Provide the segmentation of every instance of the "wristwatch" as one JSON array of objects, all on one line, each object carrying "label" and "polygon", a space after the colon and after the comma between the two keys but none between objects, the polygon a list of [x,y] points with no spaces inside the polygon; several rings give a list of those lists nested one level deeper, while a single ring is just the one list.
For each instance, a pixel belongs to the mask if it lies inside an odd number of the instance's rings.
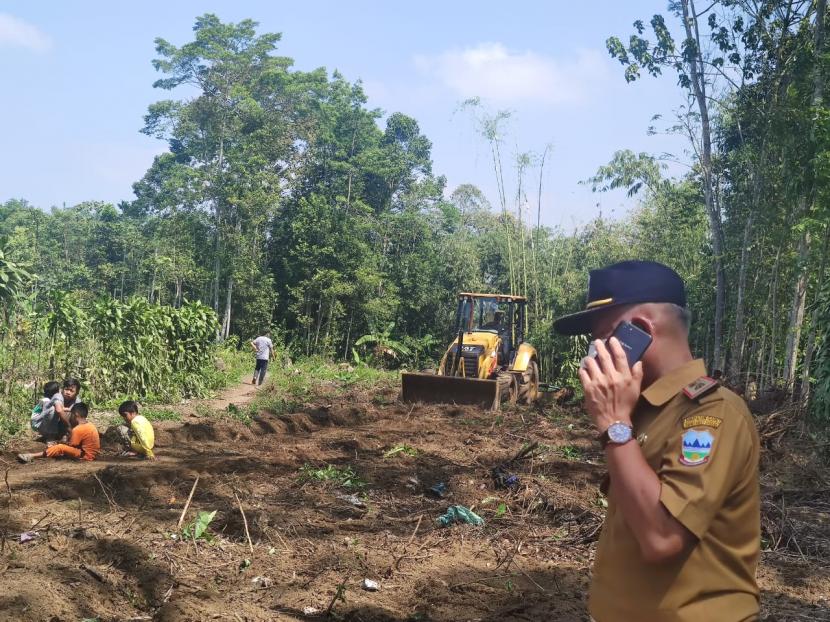
[{"label": "wristwatch", "polygon": [[630,441],[633,437],[633,429],[631,425],[620,421],[615,421],[601,434],[598,439],[603,449],[610,443],[621,445]]}]

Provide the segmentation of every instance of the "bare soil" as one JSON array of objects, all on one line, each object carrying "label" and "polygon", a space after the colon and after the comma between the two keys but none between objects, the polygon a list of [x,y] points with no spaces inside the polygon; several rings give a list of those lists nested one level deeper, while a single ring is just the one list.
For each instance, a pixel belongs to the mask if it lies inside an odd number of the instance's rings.
[{"label": "bare soil", "polygon": [[[180,406],[183,421],[156,424],[158,460],[150,462],[119,458],[111,434],[104,434],[105,454],[95,463],[44,460],[26,466],[14,463],[14,452],[39,448],[35,442],[22,442],[2,454],[6,479],[0,486],[0,619],[21,621],[230,620],[241,621],[335,619],[356,621],[587,620],[585,605],[594,546],[604,511],[598,488],[604,470],[590,431],[577,411],[546,404],[494,414],[466,407],[399,404],[396,386],[350,387],[326,384],[293,414],[259,413],[250,425],[219,414],[245,406],[256,393],[251,385],[238,385],[213,401]],[[764,465],[765,550],[759,575],[765,620],[830,620],[830,511],[826,467],[817,454],[776,437],[766,450]],[[199,511],[216,511],[212,541],[183,541],[176,526],[196,477],[198,484],[184,523],[190,523]],[[299,477],[304,465],[351,467],[366,485],[355,489]],[[497,488],[490,471],[533,440],[541,444],[531,457],[509,466],[520,479],[516,491]],[[487,521],[484,527],[460,525],[440,529],[434,520],[452,504],[467,505]],[[452,495],[439,499],[427,490],[443,481]],[[379,591],[363,590],[363,579],[378,581]],[[383,455],[404,444],[418,452]],[[21,544],[19,534],[34,531],[37,537]],[[200,417],[210,408],[217,416]]]}]

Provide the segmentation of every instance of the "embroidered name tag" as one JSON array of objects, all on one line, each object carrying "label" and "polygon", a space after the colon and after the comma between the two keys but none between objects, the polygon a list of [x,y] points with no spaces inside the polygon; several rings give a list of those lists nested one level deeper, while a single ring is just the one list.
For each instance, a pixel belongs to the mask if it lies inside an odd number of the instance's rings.
[{"label": "embroidered name tag", "polygon": [[722,423],[722,419],[717,417],[705,415],[693,415],[683,419],[682,424],[683,429],[689,429],[695,427],[703,426],[717,429]]}]

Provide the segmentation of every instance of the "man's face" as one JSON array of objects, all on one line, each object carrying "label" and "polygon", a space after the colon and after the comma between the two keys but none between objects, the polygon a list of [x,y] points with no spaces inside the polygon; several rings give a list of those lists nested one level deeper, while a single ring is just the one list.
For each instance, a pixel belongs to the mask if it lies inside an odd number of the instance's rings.
[{"label": "man's face", "polygon": [[66,387],[62,389],[62,395],[66,401],[71,401],[77,396],[78,392],[78,388],[75,386],[69,386],[71,387]]}]

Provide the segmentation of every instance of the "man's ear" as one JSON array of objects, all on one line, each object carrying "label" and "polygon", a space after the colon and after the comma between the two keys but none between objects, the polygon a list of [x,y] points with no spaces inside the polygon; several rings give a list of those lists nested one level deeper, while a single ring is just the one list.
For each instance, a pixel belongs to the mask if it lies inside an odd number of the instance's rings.
[{"label": "man's ear", "polygon": [[655,332],[655,325],[651,319],[643,316],[638,315],[630,319],[630,323],[652,336],[654,336]]}]

